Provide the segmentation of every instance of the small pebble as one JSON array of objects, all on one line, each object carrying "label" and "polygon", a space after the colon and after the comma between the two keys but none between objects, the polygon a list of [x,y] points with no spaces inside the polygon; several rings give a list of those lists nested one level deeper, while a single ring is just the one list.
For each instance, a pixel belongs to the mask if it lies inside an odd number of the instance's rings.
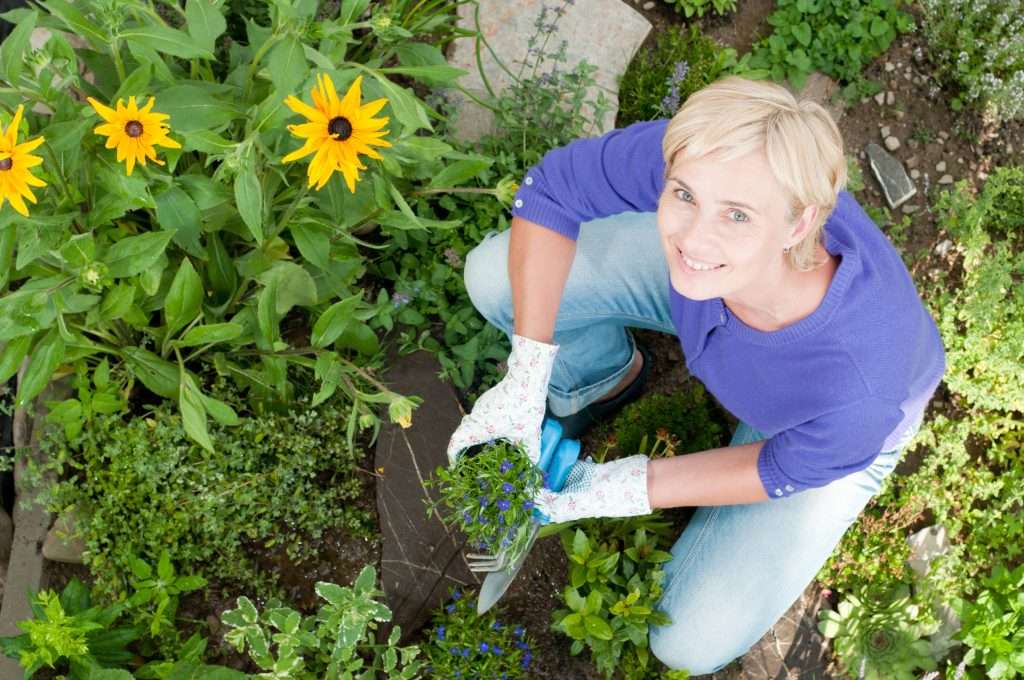
[{"label": "small pebble", "polygon": [[912,169],[910,172],[910,177],[915,180],[920,178],[921,174],[919,170],[917,169]]},{"label": "small pebble", "polygon": [[880,128],[880,134],[883,139],[891,135],[891,129],[889,125],[885,125]]},{"label": "small pebble", "polygon": [[901,110],[897,110],[894,114],[896,119],[898,120],[902,120],[905,116],[905,112]]},{"label": "small pebble", "polygon": [[895,66],[892,62],[886,62],[884,66],[886,72],[890,72],[894,71],[896,67]]},{"label": "small pebble", "polygon": [[900,141],[894,136],[890,136],[885,139],[884,143],[886,147],[889,151],[895,151],[901,147]]},{"label": "small pebble", "polygon": [[895,103],[895,93],[892,91],[888,91],[886,94],[886,104],[890,106]]},{"label": "small pebble", "polygon": [[919,160],[918,156],[914,155],[910,157],[905,161],[905,166],[908,168],[915,168],[919,165]]},{"label": "small pebble", "polygon": [[962,157],[958,157],[957,160],[958,164],[962,165],[963,163],[964,165],[964,160]]},{"label": "small pebble", "polygon": [[901,211],[905,214],[911,214],[919,210],[919,206],[912,204],[905,204],[901,207]]},{"label": "small pebble", "polygon": [[980,180],[985,181],[989,176],[988,172],[982,171],[977,172],[977,176]]},{"label": "small pebble", "polygon": [[643,5],[643,9],[648,11],[654,8],[656,3],[653,1],[648,1]]},{"label": "small pebble", "polygon": [[939,256],[944,257],[949,251],[953,245],[952,241],[947,239],[941,242],[936,246],[935,251]]},{"label": "small pebble", "polygon": [[883,105],[885,101],[885,92],[880,92],[874,96],[874,99],[879,106]]},{"label": "small pebble", "polygon": [[945,161],[941,161],[936,164],[935,168],[937,172],[941,173],[945,172],[946,168],[946,163]]},{"label": "small pebble", "polygon": [[949,132],[945,130],[942,130],[938,133],[941,138],[945,140],[949,138],[950,136]]},{"label": "small pebble", "polygon": [[938,181],[939,184],[945,185],[952,184],[954,180],[951,174],[944,174]]}]

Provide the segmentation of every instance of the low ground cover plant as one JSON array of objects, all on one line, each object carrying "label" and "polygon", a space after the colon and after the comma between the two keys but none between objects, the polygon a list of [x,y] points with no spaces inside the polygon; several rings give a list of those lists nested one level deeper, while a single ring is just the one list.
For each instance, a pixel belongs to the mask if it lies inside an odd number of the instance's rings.
[{"label": "low ground cover plant", "polygon": [[736,0],[663,0],[672,7],[687,18],[694,16],[703,17],[705,13],[709,13],[713,10],[716,15],[723,16],[731,13],[736,10]]},{"label": "low ground cover plant", "polygon": [[639,52],[629,64],[619,83],[620,104],[617,123],[621,127],[640,121],[673,116],[690,95],[728,72],[737,59],[735,50],[723,47],[702,34],[698,26],[681,26],[660,33],[654,45]]},{"label": "low ground cover plant", "polygon": [[[248,413],[243,399],[226,381],[214,382],[210,391],[242,412],[237,426],[212,425],[210,435],[215,444],[213,454],[187,438],[174,405],[163,401],[137,417],[121,413],[99,415],[70,441],[63,430],[55,427],[41,443],[47,461],[32,469],[40,486],[41,501],[53,512],[73,512],[86,547],[84,558],[101,592],[112,595],[123,589],[138,571],[134,566],[138,558],[155,565],[167,546],[174,546],[173,561],[186,573],[273,592],[276,575],[258,569],[251,550],[257,546],[275,546],[299,561],[312,555],[316,539],[329,529],[367,537],[374,535],[370,512],[359,504],[366,478],[359,478],[365,452],[347,446],[345,430],[351,406],[339,395],[313,408],[309,395],[297,398],[295,407],[283,413]],[[53,483],[45,482],[47,472],[57,477]]]},{"label": "low ground cover plant", "polygon": [[957,599],[954,608],[962,622],[962,627],[957,636],[968,648],[963,660],[974,670],[984,669],[985,677],[997,680],[1006,680],[1024,676],[1024,563],[1011,571],[1002,565],[996,565],[982,581],[979,595],[972,601]]},{"label": "low ground cover plant", "polygon": [[1024,17],[1021,13],[1021,3],[1016,0],[985,0],[981,1],[949,0],[924,0],[920,4],[922,11],[922,27],[928,42],[928,53],[941,78],[955,93],[949,104],[957,111],[967,104],[1001,122],[1024,117]]},{"label": "low ground cover plant", "polygon": [[438,502],[428,505],[427,516],[436,512],[439,505],[443,507],[443,518],[448,524],[457,525],[466,536],[468,544],[478,550],[493,553],[504,550],[511,564],[522,555],[528,546],[532,526],[540,522],[534,511],[534,499],[543,484],[543,473],[529,458],[521,446],[499,440],[482,447],[479,452],[469,452],[462,454],[454,468],[438,468],[431,483],[439,487],[440,495]]},{"label": "low ground cover plant", "polygon": [[703,385],[696,381],[691,381],[669,394],[650,394],[627,406],[616,417],[611,426],[614,432],[614,445],[622,455],[632,455],[636,453],[652,454],[651,448],[657,439],[664,439],[671,447],[671,452],[661,452],[652,455],[666,456],[707,450],[726,445],[727,430],[722,413],[709,398]]},{"label": "low ground cover plant", "polygon": [[493,611],[480,615],[476,613],[474,594],[457,589],[451,593],[451,600],[433,614],[433,626],[429,632],[429,644],[424,649],[429,662],[425,670],[428,677],[470,680],[517,680],[528,677],[533,659],[531,640],[524,627],[498,619]]}]

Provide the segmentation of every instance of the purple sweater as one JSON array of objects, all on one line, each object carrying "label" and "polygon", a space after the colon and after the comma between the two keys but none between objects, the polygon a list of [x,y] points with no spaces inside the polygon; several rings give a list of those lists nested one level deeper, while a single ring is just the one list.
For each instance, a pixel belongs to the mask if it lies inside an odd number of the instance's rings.
[{"label": "purple sweater", "polygon": [[[869,466],[880,452],[894,449],[900,435],[921,416],[945,369],[944,353],[936,325],[924,307],[907,269],[890,242],[849,193],[843,192],[824,226],[824,246],[841,260],[823,300],[811,315],[779,331],[756,331],[731,314],[721,298],[699,301],[683,297],[666,280],[666,294],[688,368],[731,413],[768,437],[757,460],[760,478],[769,498],[784,497],[810,487],[818,487]],[[654,212],[664,185],[661,143],[667,120],[640,123],[551,151],[526,176],[514,202],[513,214],[576,239],[581,223],[623,212]]]}]

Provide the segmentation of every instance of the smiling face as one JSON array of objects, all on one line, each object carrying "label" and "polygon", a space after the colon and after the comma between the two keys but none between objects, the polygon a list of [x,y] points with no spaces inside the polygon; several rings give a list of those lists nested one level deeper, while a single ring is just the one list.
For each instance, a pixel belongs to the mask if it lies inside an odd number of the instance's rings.
[{"label": "smiling face", "polygon": [[669,171],[657,211],[657,219],[663,247],[668,261],[672,285],[681,294],[691,299],[702,300],[720,297],[757,305],[785,278],[787,265],[784,248],[794,245],[802,236],[800,226],[794,226],[788,218],[789,195],[773,176],[762,151],[731,160],[722,160],[720,151],[700,158],[684,160],[682,153],[678,154]]}]

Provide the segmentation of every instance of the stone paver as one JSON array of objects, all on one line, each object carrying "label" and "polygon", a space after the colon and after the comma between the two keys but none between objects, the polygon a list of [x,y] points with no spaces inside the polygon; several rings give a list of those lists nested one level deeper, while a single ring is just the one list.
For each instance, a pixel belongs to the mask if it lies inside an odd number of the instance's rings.
[{"label": "stone paver", "polygon": [[[536,33],[535,23],[545,5],[564,10],[564,15],[556,22],[550,9],[544,24],[556,23],[556,29],[546,39],[546,52],[553,52],[566,40],[566,68],[572,68],[583,59],[599,68],[595,76],[598,84],[613,105],[603,122],[605,132],[613,128],[617,107],[618,81],[632,57],[651,29],[650,23],[640,14],[621,0],[578,0],[574,3],[537,0],[481,0],[459,6],[460,26],[477,31],[476,17],[479,16],[479,30],[487,44],[480,46],[480,59],[491,87],[497,94],[512,81],[512,76],[499,66],[498,59],[514,74],[519,74],[521,63],[527,58],[528,40]],[[454,41],[449,63],[468,72],[460,84],[477,97],[487,97],[487,91],[478,69],[476,39],[462,38]],[[475,140],[490,130],[493,122],[490,112],[453,91],[459,112],[456,128],[457,135],[466,140]],[[597,98],[594,90],[590,98]]]},{"label": "stone paver", "polygon": [[421,396],[424,402],[414,411],[412,426],[406,429],[390,424],[383,426],[376,448],[376,469],[382,476],[377,485],[377,500],[383,544],[381,563],[382,586],[394,615],[394,623],[400,625],[405,637],[426,623],[432,610],[446,600],[449,586],[476,586],[480,582],[469,570],[463,554],[464,537],[446,528],[436,512],[428,517],[425,504],[428,497],[436,498],[437,490],[424,490],[423,484],[438,466],[447,465],[446,448],[449,438],[461,420],[462,412],[452,388],[437,377],[441,366],[425,351],[389,361],[390,370],[384,380],[399,394]]},{"label": "stone paver", "polygon": [[880,184],[887,202],[892,209],[897,208],[917,193],[916,187],[907,174],[901,162],[875,143],[869,143],[865,149],[872,170]]}]

